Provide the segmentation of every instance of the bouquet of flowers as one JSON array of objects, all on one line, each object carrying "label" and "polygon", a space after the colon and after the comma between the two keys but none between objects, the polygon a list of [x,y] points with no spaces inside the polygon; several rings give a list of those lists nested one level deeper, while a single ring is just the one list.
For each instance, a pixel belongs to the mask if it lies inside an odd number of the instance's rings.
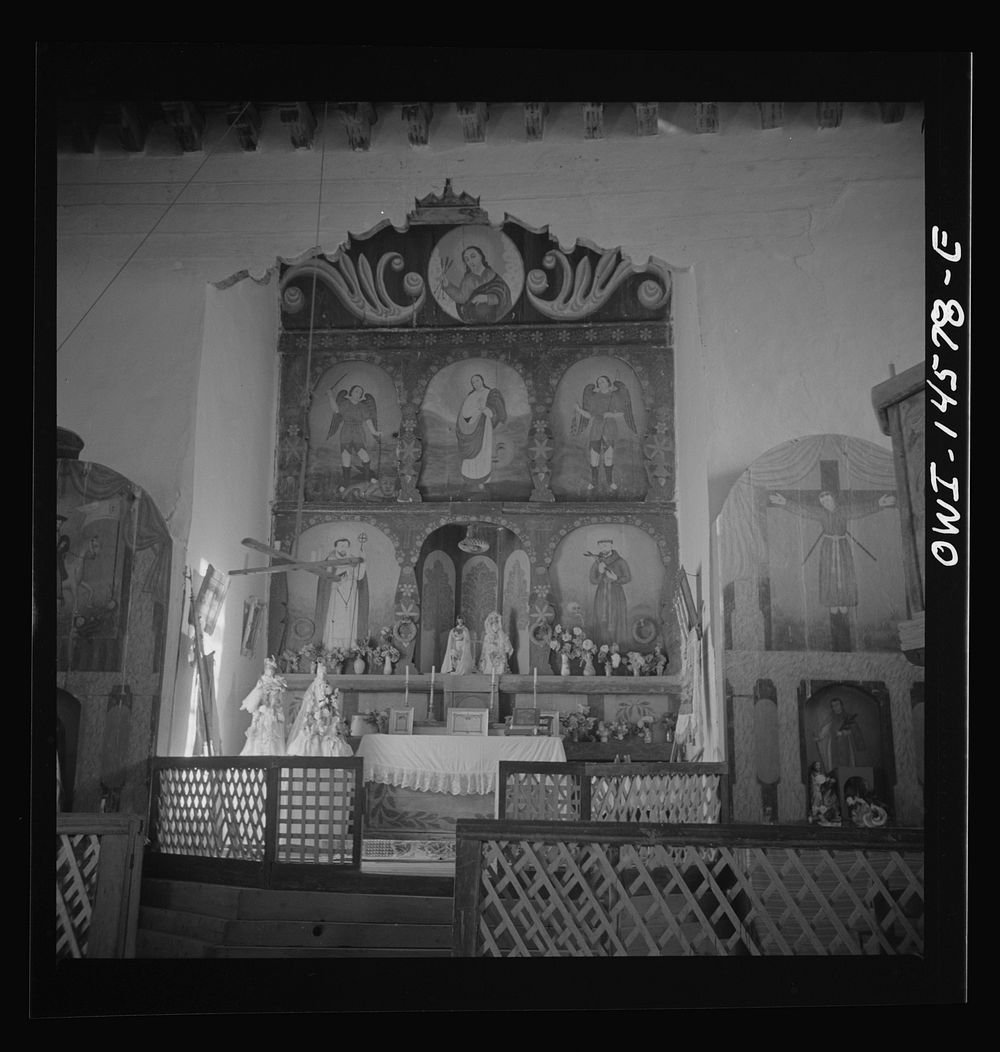
[{"label": "bouquet of flowers", "polygon": [[391,628],[385,627],[380,631],[377,643],[373,646],[372,655],[380,663],[384,664],[386,656],[394,666],[400,659],[400,651],[394,646],[392,641],[393,637]]},{"label": "bouquet of flowers", "polygon": [[298,668],[299,654],[295,651],[289,648],[285,648],[279,656],[278,662],[282,672],[286,674],[296,672]]},{"label": "bouquet of flowers", "polygon": [[646,666],[646,659],[644,655],[637,651],[630,651],[627,656],[630,670],[636,676],[640,675]]},{"label": "bouquet of flowers", "polygon": [[596,717],[589,716],[589,706],[584,703],[578,703],[576,711],[560,715],[560,725],[566,729],[570,734],[582,740],[589,740],[591,733],[598,722]]},{"label": "bouquet of flowers", "polygon": [[350,649],[346,649],[338,647],[330,647],[328,648],[322,648],[322,657],[321,659],[326,667],[331,670],[339,669],[352,655]]},{"label": "bouquet of flowers", "polygon": [[618,643],[611,644],[603,644],[596,651],[596,659],[597,663],[603,666],[606,675],[616,674],[622,665],[623,661]]},{"label": "bouquet of flowers", "polygon": [[642,737],[647,744],[651,743],[652,739],[652,726],[654,722],[654,716],[647,714],[640,717],[637,724],[637,734]]},{"label": "bouquet of flowers", "polygon": [[379,733],[386,733],[388,728],[389,716],[388,710],[371,710],[364,713],[365,721]]},{"label": "bouquet of flowers", "polygon": [[297,659],[299,670],[310,672],[314,670],[314,664],[323,659],[323,647],[314,643],[308,643],[299,650]]},{"label": "bouquet of flowers", "polygon": [[594,653],[595,645],[591,640],[585,638],[582,628],[576,626],[571,629],[565,629],[558,623],[554,628],[549,645],[550,649],[560,655],[564,654],[571,659],[580,659],[588,652]]},{"label": "bouquet of flowers", "polygon": [[[321,736],[328,732],[332,726],[339,723],[340,712],[338,703],[340,699],[340,694],[339,690],[328,685],[324,689],[324,695],[314,707],[307,717],[306,724],[310,734],[317,734]],[[343,734],[343,728],[338,726],[338,730]]]},{"label": "bouquet of flowers", "polygon": [[671,743],[674,739],[674,734],[678,720],[677,714],[667,711],[662,716],[661,721],[665,728],[665,740]]}]

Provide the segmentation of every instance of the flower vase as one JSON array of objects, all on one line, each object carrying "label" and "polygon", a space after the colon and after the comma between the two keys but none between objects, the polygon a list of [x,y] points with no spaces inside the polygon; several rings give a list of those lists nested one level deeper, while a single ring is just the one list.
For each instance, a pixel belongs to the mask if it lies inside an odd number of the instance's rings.
[{"label": "flower vase", "polygon": [[589,652],[584,655],[584,661],[583,676],[593,676],[596,674],[592,655]]},{"label": "flower vase", "polygon": [[393,675],[393,668],[390,656],[386,653],[384,660],[382,672],[385,675]]},{"label": "flower vase", "polygon": [[653,739],[651,730],[648,726],[644,731],[643,736],[643,740],[644,744],[652,744]]},{"label": "flower vase", "polygon": [[359,655],[355,657],[353,664],[353,670],[355,675],[361,675],[365,673],[366,666],[363,658]]},{"label": "flower vase", "polygon": [[565,654],[561,654],[561,663],[560,676],[570,676],[570,668],[569,655],[564,653]]},{"label": "flower vase", "polygon": [[610,661],[606,661],[604,665],[604,675],[610,677],[612,674],[612,667]]}]

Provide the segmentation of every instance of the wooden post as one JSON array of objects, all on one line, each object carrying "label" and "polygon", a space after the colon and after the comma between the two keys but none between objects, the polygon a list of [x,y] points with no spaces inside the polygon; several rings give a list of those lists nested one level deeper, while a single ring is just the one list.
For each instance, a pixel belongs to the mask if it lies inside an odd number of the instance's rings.
[{"label": "wooden post", "polygon": [[457,846],[456,859],[453,938],[453,957],[477,957],[477,948],[482,875],[482,844],[479,839],[464,835],[465,820],[459,820],[456,827]]},{"label": "wooden post", "polygon": [[264,856],[262,865],[263,887],[268,888],[271,884],[271,870],[276,860],[277,848],[278,811],[281,769],[278,762],[273,762],[268,765],[265,778],[266,794],[265,805]]}]

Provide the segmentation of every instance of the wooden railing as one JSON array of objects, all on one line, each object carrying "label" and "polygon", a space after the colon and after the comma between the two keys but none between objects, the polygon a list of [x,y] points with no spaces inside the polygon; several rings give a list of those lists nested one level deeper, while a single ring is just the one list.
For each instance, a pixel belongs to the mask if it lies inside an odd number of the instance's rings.
[{"label": "wooden railing", "polygon": [[56,817],[56,958],[134,958],[142,870],[142,819],[137,815],[109,814],[59,813]]},{"label": "wooden railing", "polygon": [[723,763],[533,763],[502,761],[499,765],[498,818],[524,821],[593,821],[709,824],[728,821],[728,766]]},{"label": "wooden railing", "polygon": [[321,886],[324,875],[335,870],[360,869],[364,800],[362,759],[301,757],[223,757],[215,758],[162,758],[155,760],[147,872],[155,876],[267,887]]},{"label": "wooden railing", "polygon": [[589,822],[458,821],[454,956],[890,955],[923,955],[923,833],[918,830],[845,830],[815,827],[619,824]]}]

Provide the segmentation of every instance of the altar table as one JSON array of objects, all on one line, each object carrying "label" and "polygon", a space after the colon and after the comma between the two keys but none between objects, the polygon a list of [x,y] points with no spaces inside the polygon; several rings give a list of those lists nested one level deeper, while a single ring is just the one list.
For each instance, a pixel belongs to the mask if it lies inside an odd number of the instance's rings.
[{"label": "altar table", "polygon": [[457,735],[402,735],[368,734],[361,738],[356,754],[364,759],[364,781],[427,792],[446,793],[454,795],[485,795],[494,793],[497,782],[499,761],[544,762],[566,762],[566,757],[561,737],[541,737]]}]

